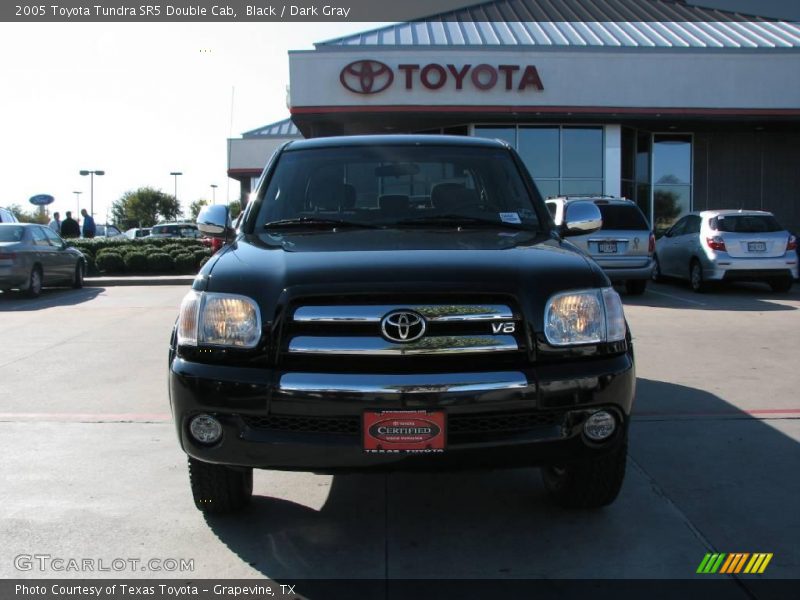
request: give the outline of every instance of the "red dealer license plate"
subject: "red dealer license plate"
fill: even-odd
[[[385,411],[368,411],[363,414],[363,448],[366,453],[379,454],[431,454],[444,452],[446,439],[446,414],[442,411],[412,410],[389,410]]]

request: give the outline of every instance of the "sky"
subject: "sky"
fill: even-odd
[[[287,117],[288,51],[313,48],[313,43],[378,27],[384,23],[153,23],[0,23],[0,173],[0,206],[19,204],[31,210],[28,199],[37,193],[55,196],[51,211],[75,210],[90,206],[90,180],[78,174],[80,170],[104,170],[106,175],[94,178],[94,212],[97,222],[104,223],[112,202],[127,192],[146,185],[173,194],[176,180],[169,173],[177,171],[177,195],[184,208],[197,199],[229,200],[238,198],[238,183],[227,178],[227,139]],[[787,0],[704,0],[698,4],[800,20],[800,5]],[[451,5],[472,4],[473,0],[447,0]]]
[[[94,211],[97,223],[106,223],[106,210],[126,192],[147,185],[173,195],[176,183],[170,172],[183,172],[177,179],[177,195],[185,209],[192,200],[213,198],[211,184],[216,184],[216,202],[238,198],[238,183],[227,178],[227,138],[287,117],[288,50],[313,48],[313,43],[380,26],[375,23],[263,23],[157,24],[0,23],[0,172],[0,206],[16,204],[32,210],[28,199],[35,194],[51,194],[55,199],[50,211],[77,210],[77,190],[81,209],[90,205],[90,177],[79,176],[79,170],[104,170],[106,175],[94,177]]]

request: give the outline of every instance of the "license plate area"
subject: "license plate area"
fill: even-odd
[[[618,253],[618,247],[617,242],[613,241],[607,241],[605,242],[598,242],[598,252],[603,254],[612,253]]]
[[[747,248],[749,252],[766,252],[766,242],[747,242]]]
[[[370,454],[425,454],[444,453],[446,446],[446,413],[442,411],[420,410],[386,410],[382,411],[364,411],[362,418],[362,442],[364,452]]]

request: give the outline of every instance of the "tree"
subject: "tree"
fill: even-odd
[[[118,200],[113,203],[111,212],[115,223],[123,229],[135,227],[149,227],[155,224],[160,220],[175,220],[183,215],[179,203],[175,197],[150,187],[143,187],[136,190],[127,192]]]
[[[196,221],[199,214],[203,207],[208,205],[208,201],[204,199],[200,199],[195,201],[190,204],[190,216],[192,221]]]
[[[241,204],[239,202],[235,201],[229,204],[230,217],[233,222],[237,217],[238,217],[242,210]]]
[[[9,206],[9,210],[13,213],[20,222],[25,223],[36,223],[45,225],[49,223],[49,216],[44,207],[40,207],[37,209],[33,209],[30,211],[26,211],[19,205],[13,204]]]

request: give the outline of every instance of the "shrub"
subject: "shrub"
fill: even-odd
[[[147,270],[148,266],[148,257],[144,252],[136,251],[128,251],[124,257],[124,262],[126,270],[130,272],[143,272]]]
[[[162,252],[147,254],[147,265],[150,271],[159,272],[172,270],[174,267],[174,260],[170,255]]]
[[[195,261],[195,265],[198,269],[205,261],[202,259],[210,258],[211,254],[210,250],[204,249],[199,250],[194,250],[193,254]]]
[[[96,266],[101,272],[114,273],[119,273],[124,271],[124,262],[122,256],[117,253],[106,251],[99,254],[96,260]]]
[[[179,254],[174,257],[176,271],[183,273],[189,273],[194,272],[196,267],[196,263],[194,255],[187,253]]]

